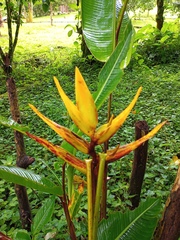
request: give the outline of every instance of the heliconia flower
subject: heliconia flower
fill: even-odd
[[[131,111],[137,101],[138,98],[142,89],[142,87],[140,87],[137,92],[134,98],[127,108],[122,112],[114,119],[111,118],[109,122],[99,127],[95,133],[93,139],[97,144],[101,144],[103,143],[112,137],[122,125]]]
[[[105,142],[113,136],[122,125],[131,111],[137,101],[138,98],[142,89],[142,87],[139,88],[134,98],[127,108],[115,118],[112,117],[109,122],[101,126],[96,130],[95,130],[98,122],[97,111],[94,101],[90,92],[78,68],[76,68],[75,73],[75,85],[76,101],[76,105],[72,102],[64,92],[58,80],[54,76],[54,80],[60,95],[65,105],[70,116],[74,122],[82,132],[89,136],[95,145],[101,144]]]
[[[108,150],[107,152],[106,161],[108,162],[112,162],[117,160],[128,154],[132,151],[139,147],[140,145],[148,140],[154,136],[167,122],[168,121],[165,121],[159,124],[151,131],[146,135],[145,135],[139,139],[129,144],[123,146],[117,147],[114,149]]]
[[[54,145],[45,139],[41,138],[29,133],[30,132],[26,132],[26,135],[32,139],[39,143],[46,148],[52,152],[52,153],[61,158],[67,163],[75,168],[81,172],[85,174],[86,174],[86,166],[85,162],[82,161],[73,155],[68,152],[63,148],[59,146]]]
[[[92,137],[96,128],[98,120],[97,117],[97,110],[92,96],[80,72],[78,68],[76,68],[75,73],[75,85],[76,101],[76,105],[70,100],[63,90],[58,80],[54,77],[54,80],[60,95],[64,103],[71,118],[81,131],[90,137]]]
[[[75,148],[80,151],[93,157],[95,152],[94,148],[96,145],[104,143],[112,137],[122,125],[128,116],[132,109],[136,103],[142,89],[142,87],[139,88],[134,98],[126,109],[123,111],[115,118],[112,116],[108,123],[104,124],[97,129],[98,119],[97,110],[92,96],[78,68],[76,68],[75,73],[75,85],[76,105],[70,100],[63,90],[58,80],[54,77],[55,84],[71,118],[77,127],[85,134],[90,137],[90,143],[76,134],[70,130],[54,122],[45,116],[37,110],[34,106],[30,104],[30,106],[35,113],[46,123],[58,134],[65,140]],[[62,148],[63,147],[56,146],[46,140],[42,138],[37,137],[27,132],[24,133],[47,148],[53,153],[61,158],[66,162],[77,169],[83,173],[86,173],[87,171],[86,163],[82,161]],[[112,150],[108,150],[106,154],[106,162],[112,162],[124,156],[138,147],[143,143],[155,135],[159,130],[166,122],[166,121],[156,126],[151,132],[136,141],[131,143],[124,146],[118,146]]]
[[[48,118],[46,117],[36,109],[33,105],[29,104],[29,105],[34,112],[46,123],[59,135],[70,144],[78,150],[84,153],[88,153],[90,144],[85,140],[74,133],[67,128],[64,127],[54,122]]]

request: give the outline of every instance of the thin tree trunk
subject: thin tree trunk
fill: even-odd
[[[161,219],[155,232],[155,240],[178,240],[180,236],[180,208],[179,210],[180,204],[180,165],[178,171],[178,172],[173,186],[169,197],[166,202],[165,208],[162,219]]]
[[[32,23],[33,21],[33,4],[31,0],[29,3],[28,1],[28,7],[26,21],[28,23]]]
[[[6,76],[6,83],[9,100],[10,106],[11,115],[13,120],[18,123],[21,123],[20,116],[17,93],[16,89],[15,82],[12,76],[12,69],[13,55],[17,44],[20,25],[21,24],[22,8],[23,3],[21,0],[18,4],[18,13],[17,17],[15,33],[13,42],[12,20],[12,16],[14,9],[11,8],[11,0],[5,0],[7,15],[8,34],[9,40],[9,51],[5,55],[0,45],[0,54],[1,58],[0,62],[3,68],[4,72]],[[27,194],[25,187],[19,185],[15,185],[15,190],[17,197],[19,205],[20,216],[22,224],[22,228],[29,230],[31,229],[31,212]],[[34,160],[34,158],[28,157],[25,152],[24,142],[23,135],[15,130],[14,134],[15,138],[16,150],[17,154],[16,165],[22,168],[27,168]]]
[[[157,27],[160,31],[162,29],[164,21],[163,12],[164,14],[164,0],[157,0],[157,12],[156,19]]]
[[[50,18],[51,26],[53,26],[53,7],[51,2],[50,4]]]
[[[139,147],[134,151],[134,157],[132,171],[130,182],[129,193],[131,195],[135,195],[131,198],[130,198],[132,205],[131,209],[138,207],[140,201],[140,197],[142,185],[144,177],[146,167],[147,155],[148,145],[148,141],[147,141]],[[147,121],[137,121],[135,125],[135,136],[136,140],[137,140],[148,133],[149,132],[149,128],[146,122]]]
[[[3,27],[3,20],[1,12],[0,13],[0,27]]]
[[[24,229],[29,230],[31,229],[31,211],[27,194],[26,188],[22,186],[16,184],[15,187],[15,191],[18,199],[20,215],[22,226]],[[25,152],[24,141],[22,133],[15,131],[14,134],[15,138],[16,150],[17,154],[16,165],[19,167],[24,168],[26,169],[33,161],[34,163],[34,158],[28,157]],[[12,77],[8,77],[6,82],[8,95],[9,97],[11,116],[12,114],[12,119],[18,123],[21,123],[20,116],[20,111],[19,111],[17,95],[15,83],[13,78]]]

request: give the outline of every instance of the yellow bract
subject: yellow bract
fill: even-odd
[[[94,132],[97,124],[97,111],[91,94],[81,74],[78,69],[79,68],[76,68],[75,77],[75,83],[76,99],[77,105],[74,104],[68,97],[65,93],[60,85],[59,81],[54,77],[54,80],[60,95],[65,105],[70,116],[73,121],[78,127],[80,130],[90,137],[94,136]]]
[[[69,129],[62,126],[54,122],[48,118],[46,117],[36,109],[33,105],[29,104],[29,105],[34,112],[46,123],[59,135],[65,140],[73,146],[78,150],[84,153],[88,153],[89,151],[89,143],[82,138],[81,138],[77,135],[71,131]]]
[[[101,144],[103,143],[112,137],[122,125],[131,111],[137,101],[139,96],[142,89],[142,87],[140,87],[137,92],[134,98],[127,108],[122,112],[114,119],[110,119],[110,122],[101,126],[100,127],[96,132],[94,136],[94,140],[97,144]]]
[[[66,107],[69,114],[73,121],[78,127],[81,131],[90,137],[92,142],[97,145],[103,143],[109,139],[114,135],[124,122],[134,106],[137,100],[142,89],[142,87],[139,88],[134,98],[127,108],[115,118],[112,117],[109,122],[101,126],[95,131],[98,121],[98,116],[96,107],[92,96],[80,72],[76,66],[75,73],[75,85],[76,101],[76,105],[70,100],[63,90],[58,80],[54,76],[54,80],[60,95]]]
[[[38,137],[28,132],[26,132],[26,135],[32,139],[39,143],[50,151],[57,156],[63,159],[64,161],[72,166],[81,172],[85,174],[86,174],[86,164],[82,161],[61,147],[56,145],[54,145],[45,139]]]
[[[77,107],[84,119],[87,119],[87,121],[92,127],[95,130],[96,127],[98,122],[98,117],[97,110],[95,105],[94,100],[83,78],[78,68],[76,66],[75,73],[75,83],[76,101],[76,105]]]
[[[165,125],[167,121],[165,121],[159,124],[151,131],[150,132],[139,139],[129,144],[110,150],[107,151],[107,155],[106,160],[108,162],[112,162],[117,160],[128,154],[132,151],[139,147],[141,144],[145,142],[151,138]]]

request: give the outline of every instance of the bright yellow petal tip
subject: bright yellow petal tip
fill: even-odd
[[[128,116],[134,106],[135,105],[142,90],[142,87],[140,87],[137,92],[134,98],[127,108],[122,112],[114,119],[110,119],[109,123],[107,123],[101,126],[100,127],[96,132],[94,138],[94,142],[95,140],[96,144],[101,144],[103,143],[112,137],[122,125]]]
[[[91,126],[89,123],[89,116],[84,114],[82,115],[81,111],[78,108],[68,97],[63,90],[59,82],[56,77],[54,77],[54,81],[58,90],[59,93],[63,101],[70,116],[73,121],[80,130],[87,135],[91,137],[94,133],[94,126]]]
[[[76,103],[77,107],[80,112],[83,119],[87,121],[91,128],[95,130],[96,127],[98,122],[98,117],[97,110],[95,105],[94,100],[83,78],[78,68],[76,66],[75,73],[75,85],[76,99]]]
[[[118,149],[116,148],[112,150],[108,150],[107,152],[106,161],[108,162],[112,162],[117,160],[128,154],[132,151],[139,147],[142,144],[154,136],[167,122],[168,121],[165,121],[159,124],[152,130],[150,132],[139,139],[129,144],[122,146],[121,145]]]

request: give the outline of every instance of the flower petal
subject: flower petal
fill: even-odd
[[[29,105],[34,112],[46,123],[58,134],[65,140],[74,147],[78,150],[84,153],[88,153],[89,149],[89,143],[71,131],[67,128],[63,127],[64,126],[59,125],[43,115],[41,112],[39,112],[37,108],[30,104]]]
[[[86,118],[87,125],[88,123],[91,127],[91,128],[95,130],[96,127],[98,122],[98,117],[97,110],[95,105],[94,100],[83,78],[78,68],[76,66],[75,73],[75,82],[76,100],[76,104],[78,109],[83,117],[84,121]]]
[[[151,131],[146,135],[139,139],[129,144],[119,147],[115,152],[113,148],[113,150],[108,150],[107,153],[106,161],[108,162],[112,162],[117,160],[128,154],[132,151],[134,150],[149,139],[153,137],[167,122],[168,121],[165,121],[159,124]],[[114,151],[114,155],[113,153]]]
[[[43,146],[45,147],[57,156],[61,158],[70,165],[72,166],[81,172],[85,174],[86,174],[86,166],[85,162],[84,162],[79,159],[62,148],[58,146],[54,145],[45,139],[41,138],[29,133],[30,132],[26,132],[26,135],[42,145]]]
[[[80,130],[84,133],[89,136],[92,136],[94,133],[94,129],[91,128],[84,119],[77,107],[68,97],[65,93],[60,85],[60,84],[56,77],[54,77],[54,81],[55,83],[59,93],[63,101],[70,116],[73,121]]]
[[[137,101],[138,98],[142,89],[142,87],[140,87],[137,92],[134,98],[127,108],[122,112],[114,119],[110,119],[110,122],[103,125],[98,129],[97,130],[94,136],[94,137],[93,141],[97,143],[95,144],[101,144],[103,143],[112,137],[122,125],[131,111]]]

